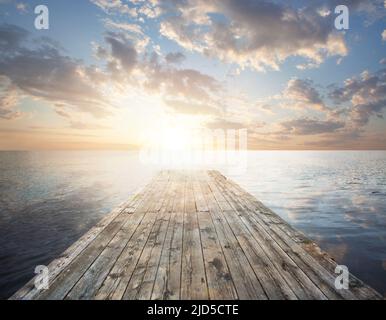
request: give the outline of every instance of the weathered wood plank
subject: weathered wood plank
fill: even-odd
[[[50,277],[50,288],[41,292],[34,287],[34,278],[16,293],[11,299],[217,299],[379,299],[381,295],[350,274],[350,290],[336,290],[334,284],[336,263],[316,245],[232,181],[215,171],[162,171],[141,191],[104,218],[61,256],[49,265]]]
[[[105,228],[95,240],[91,242],[89,246],[69,264],[67,268],[60,273],[53,283],[50,284],[50,290],[44,291],[36,298],[41,299],[64,299],[68,293],[81,277],[108,245],[110,242],[120,230],[126,222],[128,215],[121,213]],[[152,184],[147,194],[147,199],[150,198],[155,190],[156,184]],[[143,206],[146,206],[147,201],[145,201]]]
[[[165,201],[160,211],[162,215],[160,223],[160,227],[155,240],[154,246],[151,252],[150,258],[147,264],[142,283],[139,290],[136,298],[140,300],[150,300],[152,296],[152,293],[157,273],[159,266],[162,253],[164,249],[167,232],[170,223],[171,215],[175,198],[175,194],[177,186],[173,181],[172,177],[167,188],[166,197]]]
[[[120,214],[133,202],[146,197],[149,193],[152,187],[152,182],[156,179],[154,178],[150,183],[136,192],[129,200],[124,202],[107,215],[94,227],[84,235],[64,252],[61,256],[50,263],[48,267],[50,278],[49,282],[53,283],[57,277],[76,257],[80,255],[89,244],[94,241],[99,234]],[[35,277],[11,297],[11,299],[19,300],[21,299],[30,300],[35,299],[43,292],[35,287]]]
[[[317,246],[298,231],[288,226],[287,223],[271,211],[265,207],[252,196],[247,193],[232,181],[228,180],[217,172],[213,172],[212,175],[221,180],[227,193],[232,193],[236,202],[243,206],[244,213],[243,217],[247,219],[252,219],[253,225],[258,227],[257,234],[269,234],[277,243],[291,258],[295,262],[299,269],[303,270],[307,275],[329,299],[356,299],[361,296],[354,293],[357,289],[357,287],[350,288],[350,290],[336,290],[334,284],[336,275],[334,271],[336,264],[335,262],[332,270],[327,270],[311,255],[299,244],[305,243],[315,248]],[[367,292],[366,296],[376,298],[377,294],[371,287]],[[286,230],[286,233],[281,229],[283,226]],[[329,257],[324,253],[323,258]]]
[[[184,223],[183,236],[182,264],[181,283],[181,300],[193,299],[204,300],[208,299],[208,293],[207,282],[201,244],[200,233],[199,233],[197,216],[191,178],[189,178],[186,185],[185,198]]]
[[[206,211],[198,212],[198,222],[201,238],[204,261],[208,283],[209,297],[214,300],[230,300],[239,298],[230,274],[229,269],[216,233],[205,199],[198,180],[193,182],[194,195],[196,200],[200,202],[200,208],[205,208]]]
[[[139,210],[131,219],[127,219],[124,225],[109,243],[99,256],[96,259],[66,296],[66,299],[76,300],[83,299],[94,299],[97,291],[102,284],[110,270],[128,242],[139,226],[142,222],[145,215],[144,210]],[[138,208],[144,199],[150,201],[143,192],[140,196],[135,198],[135,199],[129,207],[132,208],[134,207]],[[158,190],[153,188],[151,191],[149,189],[149,196],[151,196],[153,192]],[[122,213],[128,213],[125,209]],[[157,186],[156,182],[153,186]]]
[[[281,269],[282,265],[281,263],[275,265],[270,256],[266,252],[266,243],[263,241],[259,241],[251,234],[251,230],[240,221],[240,217],[233,211],[224,211],[224,217],[231,227],[237,239],[252,267],[269,299],[279,300],[280,299],[289,299],[293,300],[298,298],[297,297],[293,290],[291,280],[294,281],[293,279],[289,280],[284,277]]]
[[[207,200],[208,205],[212,219],[214,225],[228,265],[239,299],[246,300],[250,299],[255,300],[266,300],[267,296],[262,288],[260,283],[244,254],[243,251],[229,226],[222,215],[222,212],[211,189],[210,189],[207,181],[202,183],[203,194]]]
[[[304,271],[300,269],[286,253],[283,249],[279,247],[269,233],[263,233],[262,229],[257,232],[253,232],[253,228],[258,226],[252,222],[252,223],[245,218],[248,212],[239,207],[236,199],[231,197],[227,192],[227,190],[213,183],[214,188],[220,187],[219,193],[228,199],[234,211],[239,212],[238,216],[242,221],[248,230],[250,230],[250,238],[255,238],[257,242],[263,244],[262,248],[279,272],[284,275],[287,282],[300,299],[327,299],[318,286],[311,281],[304,272]]]
[[[154,203],[160,201],[153,196],[142,209],[133,214],[140,214],[141,212],[145,212],[145,216],[141,224],[137,229],[132,237],[116,261],[114,265],[98,291],[96,295],[96,299],[122,299],[129,282],[133,276],[133,272],[148,241],[158,215],[158,212],[154,212],[154,208],[158,205]],[[158,196],[162,190],[165,191],[164,185],[158,181],[157,185]]]
[[[182,259],[183,229],[183,223],[185,199],[185,186],[186,180],[183,176],[182,180],[177,174],[173,181],[178,185],[175,196],[176,198],[173,204],[172,214],[165,242],[165,245],[161,255],[160,264],[158,268],[152,294],[152,300],[176,300],[180,298],[181,269]]]

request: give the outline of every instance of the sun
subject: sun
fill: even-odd
[[[181,151],[189,149],[193,146],[191,134],[187,129],[179,127],[174,128],[168,128],[163,131],[161,137],[161,141],[160,145],[162,149],[173,151]]]
[[[181,152],[189,150],[194,147],[194,136],[191,130],[182,126],[174,126],[172,127],[166,127],[160,128],[149,133],[148,132],[144,140],[144,144],[149,147],[154,148],[165,151],[177,152]]]

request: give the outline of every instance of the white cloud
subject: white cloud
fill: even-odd
[[[180,100],[165,100],[166,105],[172,109],[175,113],[183,114],[198,115],[217,115],[219,114],[219,110],[214,106],[196,102],[188,101],[182,99]]]
[[[103,20],[106,28],[110,30],[118,31],[121,35],[121,37],[125,41],[129,40],[135,47],[138,52],[143,52],[146,48],[151,42],[150,37],[146,35],[139,24],[133,23],[117,22],[108,18]]]
[[[11,84],[8,88],[8,93],[12,93],[12,89],[16,88],[24,94],[36,98],[55,103],[61,103],[70,105],[77,109],[91,114],[97,117],[103,117],[111,113],[111,105],[106,97],[100,92],[99,87],[105,79],[105,75],[101,71],[94,67],[87,67],[77,60],[71,58],[61,52],[60,48],[57,48],[52,41],[45,41],[44,46],[38,46],[33,48],[29,48],[25,46],[24,40],[28,39],[28,32],[18,27],[10,25],[0,25],[0,76],[8,78]],[[10,102],[15,100],[14,94],[6,97],[3,101],[3,105],[10,106]]]
[[[137,17],[137,13],[136,8],[132,8],[125,4],[120,0],[90,0],[91,2],[99,7],[105,12],[109,14],[124,14],[128,15],[132,17]]]
[[[335,88],[330,95],[333,100],[338,104],[345,103],[350,103],[351,105],[349,112],[350,118],[355,126],[361,127],[366,125],[372,116],[383,117],[383,113],[386,106],[386,68],[374,73],[366,71],[362,73],[360,77],[351,78],[346,80],[343,86]]]
[[[343,122],[332,120],[322,120],[306,118],[297,119],[283,122],[281,124],[284,129],[281,134],[308,135],[315,135],[328,133],[332,133],[340,129],[344,128],[345,124]]]
[[[228,0],[216,0],[209,2],[202,0],[192,0],[172,6],[169,1],[164,1],[160,4],[166,14],[160,25],[160,31],[162,35],[176,42],[186,49],[199,52],[211,57],[215,57],[227,62],[236,63],[243,67],[249,67],[262,71],[268,68],[279,69],[280,65],[290,56],[301,56],[311,65],[320,65],[328,56],[345,56],[348,52],[343,35],[334,31],[332,17],[318,13],[317,8],[310,8],[299,10],[275,3],[260,1],[240,0],[236,1]],[[208,13],[214,13],[223,18],[219,19]]]
[[[104,22],[106,27],[108,28],[112,28],[121,30],[138,34],[143,35],[143,32],[141,26],[137,24],[127,23],[122,23],[116,22],[110,19],[105,19]]]
[[[15,118],[18,114],[13,110],[17,102],[17,92],[21,92],[26,96],[45,101],[54,106],[64,106],[60,110],[69,109],[76,112],[88,114],[100,119],[106,118],[114,113],[116,109],[115,99],[122,98],[127,90],[140,89],[144,94],[155,95],[168,102],[170,109],[177,113],[191,113],[208,115],[217,114],[219,109],[218,102],[221,85],[215,78],[193,69],[179,68],[174,63],[166,63],[157,53],[149,51],[142,52],[138,51],[138,44],[133,41],[127,32],[106,31],[103,44],[93,43],[95,54],[105,66],[99,67],[84,65],[81,61],[68,57],[52,41],[44,40],[44,46],[28,46],[30,38],[28,32],[18,27],[10,25],[0,25],[0,75],[9,79],[10,83],[5,89],[2,95],[0,117],[5,118]],[[169,62],[179,62],[184,56],[180,54],[168,56]],[[66,118],[74,124],[74,119]]]
[[[25,3],[17,3],[16,5],[16,9],[21,13],[26,13],[28,10],[28,5]]]
[[[322,111],[329,111],[325,104],[319,91],[315,88],[314,84],[311,80],[294,78],[287,82],[287,86],[283,93],[283,95],[279,97],[279,99],[290,100],[286,104],[290,107],[301,108],[303,109],[310,108]]]
[[[186,58],[186,57],[183,53],[179,52],[174,52],[176,53],[168,53],[165,58],[165,59],[168,63],[175,64],[179,64],[185,60]]]
[[[21,116],[21,112],[15,110],[18,104],[19,100],[19,94],[16,86],[12,85],[8,78],[4,76],[0,76],[0,119],[11,120],[19,118]]]

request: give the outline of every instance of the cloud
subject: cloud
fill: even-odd
[[[72,120],[70,123],[70,128],[78,130],[97,130],[97,131],[110,129],[110,127],[94,123],[87,121],[87,122],[76,120]]]
[[[26,95],[35,98],[55,103],[64,103],[72,106],[81,111],[89,113],[97,117],[104,117],[111,114],[111,106],[108,100],[100,91],[98,87],[105,80],[105,76],[95,67],[89,67],[85,66],[79,61],[71,58],[61,53],[60,48],[55,47],[54,42],[44,41],[42,45],[32,49],[23,46],[24,39],[27,39],[28,32],[18,27],[9,25],[0,25],[0,48],[2,49],[0,55],[0,75],[8,78],[11,82],[13,87],[17,88]],[[40,43],[35,40],[35,43]]]
[[[13,53],[17,53],[18,50],[20,50],[20,46],[23,41],[27,39],[29,32],[24,29],[14,25],[6,24],[2,24],[0,27],[0,47],[1,55],[12,52]]]
[[[111,37],[117,39],[121,42],[125,43],[129,43],[134,46],[137,52],[144,52],[148,45],[152,42],[150,37],[146,35],[141,26],[137,23],[117,22],[109,18],[103,20],[105,27],[110,31],[106,33]]]
[[[144,16],[148,18],[152,18],[153,19],[159,17],[161,13],[161,9],[157,6],[156,7],[157,1],[158,0],[154,0],[150,1],[131,1],[134,2],[142,2],[142,6],[138,9],[138,14]]]
[[[128,15],[132,17],[136,17],[137,13],[136,8],[129,7],[126,3],[125,5],[121,0],[90,0],[91,2],[103,10],[105,13],[110,14],[123,14]]]
[[[110,45],[111,51],[111,58],[110,63],[111,67],[117,70],[123,70],[129,73],[133,69],[137,62],[137,52],[131,41],[127,40],[122,33],[118,33],[108,32],[107,36],[105,37],[105,41]]]
[[[160,62],[159,57],[156,53],[152,53],[141,65],[141,70],[145,77],[144,88],[150,92],[158,92],[164,95],[167,99],[174,98],[183,99],[192,103],[215,104],[217,95],[222,87],[220,83],[213,77],[205,74],[193,69],[183,69],[168,65],[164,65]]]
[[[386,41],[386,30],[383,31],[381,37],[382,35],[382,40],[385,41]]]
[[[11,120],[17,119],[21,116],[21,112],[14,110],[19,102],[19,94],[16,87],[12,85],[8,79],[4,76],[0,76],[0,119]]]
[[[219,114],[219,110],[214,107],[215,106],[207,105],[200,103],[189,102],[182,100],[165,100],[166,105],[171,108],[174,112],[181,114],[202,115],[215,115]]]
[[[327,133],[332,133],[340,129],[344,128],[345,124],[342,122],[331,120],[321,120],[306,118],[297,119],[283,122],[282,121],[281,126],[285,129],[280,133],[283,134],[306,135],[315,135]]]
[[[28,5],[25,3],[17,3],[16,5],[16,9],[21,13],[27,13],[28,11]]]
[[[104,23],[107,28],[112,28],[129,32],[136,33],[142,35],[143,35],[143,32],[141,26],[137,24],[130,23],[126,23],[116,22],[110,19],[106,19],[105,18]]]
[[[141,20],[144,18],[149,18],[153,19],[158,17],[161,13],[161,8],[157,5],[159,0],[152,0],[148,1],[140,0],[132,0],[124,2],[120,0],[90,0],[90,2],[94,4],[103,10],[106,14],[113,15],[127,15],[131,18],[135,18]]]
[[[179,64],[183,62],[186,58],[184,54],[180,52],[177,52],[173,53],[168,53],[165,58],[166,62],[172,64]]]
[[[378,62],[382,65],[386,65],[386,58],[383,58]]]
[[[66,120],[69,124],[69,128],[79,130],[104,130],[109,128],[110,127],[97,123],[91,119],[86,120],[84,116],[78,112],[74,112],[74,110],[72,110],[66,105],[59,103],[55,105],[55,111],[58,115]]]
[[[94,49],[95,55],[106,63],[106,69],[113,83],[124,88],[136,88],[149,95],[160,95],[163,100],[167,101],[167,107],[177,113],[191,113],[196,114],[201,113],[206,115],[218,113],[219,108],[218,104],[220,92],[222,88],[222,84],[213,77],[193,69],[181,68],[176,65],[186,57],[181,53],[172,53],[167,55],[165,59],[161,59],[161,55],[148,49],[144,52],[138,52],[137,47],[130,37],[127,37],[127,33],[107,31],[103,44],[94,43]]]
[[[320,110],[327,110],[327,109],[319,92],[315,89],[314,84],[311,80],[303,79],[292,79],[287,83],[287,87],[284,92],[284,98],[292,100],[296,103]]]
[[[209,129],[215,130],[213,129],[225,129],[223,130],[236,129],[234,130],[242,129],[247,127],[246,124],[240,123],[242,122],[231,121],[224,119],[215,119],[215,120],[208,122],[205,126]]]
[[[114,81],[119,82],[119,84],[131,85],[144,90],[149,94],[158,93],[165,97],[168,100],[179,100],[183,99],[187,101],[191,104],[214,104],[214,95],[220,90],[221,85],[215,78],[193,69],[189,69],[179,68],[174,65],[183,59],[185,55],[176,53],[168,55],[165,57],[166,63],[161,59],[159,54],[148,50],[143,53],[139,52],[133,42],[125,33],[110,31],[106,33],[104,45],[94,44],[95,55],[99,58],[105,60],[106,64],[107,70]]]
[[[316,9],[312,7],[300,9],[293,8],[277,3],[265,1],[241,0],[216,0],[208,2],[203,0],[192,0],[175,3],[170,0],[159,2],[165,14],[160,26],[160,31],[162,35],[176,42],[186,49],[200,52],[213,57],[245,67],[250,67],[261,71],[270,68],[277,69],[289,56],[299,56],[316,65],[321,64],[328,56],[346,56],[348,51],[342,34],[335,32],[332,17],[328,16],[321,16]]]
[[[351,115],[352,119],[357,125],[362,126],[366,125],[369,121],[370,117],[374,115],[378,116],[379,118],[383,118],[383,112],[386,106],[386,99],[382,99],[384,100],[380,100],[362,104],[355,105],[351,112]]]
[[[347,103],[351,104],[349,112],[350,118],[356,126],[365,126],[369,121],[371,116],[375,115],[379,117],[383,117],[383,112],[386,107],[386,68],[374,73],[366,71],[362,73],[360,77],[356,77],[348,79],[345,81],[343,86],[334,88],[330,93],[330,97],[338,104]]]

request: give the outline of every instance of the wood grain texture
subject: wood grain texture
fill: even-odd
[[[144,188],[129,200],[114,210],[48,266],[50,274],[49,290],[39,290],[34,287],[34,278],[18,291],[11,299],[17,300],[54,299],[104,299],[142,299],[163,300],[194,299],[228,300],[247,299],[253,300],[310,299],[382,299],[378,293],[351,274],[349,290],[339,290],[334,287],[336,263],[312,241],[296,230],[235,183],[216,171],[162,171]]]

